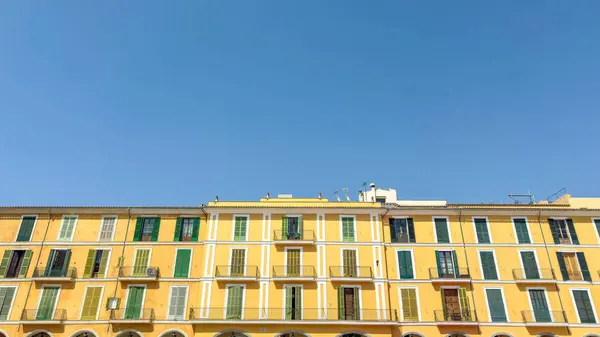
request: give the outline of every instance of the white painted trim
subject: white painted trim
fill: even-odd
[[[343,238],[343,225],[342,218],[353,218],[354,234],[354,243],[358,241],[357,238],[357,222],[356,215],[339,215],[339,222],[340,238],[340,242],[345,242]]]
[[[496,250],[487,248],[485,249],[477,249],[479,266],[481,275],[483,280],[494,280],[492,279],[485,279],[484,271],[482,266],[482,262],[480,253],[483,252],[491,252],[493,257],[495,267],[497,276],[497,280],[501,280],[500,271],[498,267],[496,255],[495,256],[495,251]]]
[[[15,285],[0,285],[0,288],[12,288],[16,289],[14,291],[13,297],[10,304],[9,309],[6,320],[11,320],[11,315],[15,300],[17,298],[19,285],[17,284]],[[6,337],[8,337],[8,334],[5,334]]]
[[[357,277],[362,279],[363,275],[362,277],[360,273],[360,268],[359,249],[357,248],[343,248],[341,249],[340,250],[340,275],[343,275],[344,262],[343,259],[343,252],[346,251],[355,251],[356,253],[356,259]]]
[[[554,319],[551,306],[550,303],[547,293],[547,291],[545,287],[526,287],[527,296],[530,309],[532,313],[533,318],[536,322],[529,322],[532,323],[537,323],[537,318],[535,316],[534,310],[532,304],[530,292],[530,290],[542,290],[545,297],[546,305],[547,303],[549,313],[551,320],[552,323],[554,323]]]
[[[524,219],[525,221],[530,243],[528,244],[533,244],[533,238],[530,231],[530,227],[528,219],[526,216],[514,216],[510,218],[513,225],[513,229],[515,237],[515,242],[518,246],[520,244],[519,241],[516,228],[515,220],[518,219]]]
[[[300,251],[299,255],[300,261],[300,267],[299,265],[300,273],[300,277],[304,276],[303,266],[304,268],[303,261],[303,248],[301,247],[285,247],[284,250],[284,267],[288,265],[288,251],[291,250],[298,250]],[[284,275],[287,276],[287,268],[285,268],[285,271]]]
[[[95,320],[98,320],[99,312],[103,302],[103,297],[105,287],[103,283],[102,285],[86,285],[85,288],[82,300],[80,309],[79,310],[79,315],[78,313],[79,320],[83,320],[82,318],[82,314],[86,297],[87,297],[87,292],[89,288],[96,288],[100,287],[101,291],[99,299],[98,306],[96,310]]]
[[[110,242],[114,241],[114,237],[115,235],[116,229],[118,222],[119,219],[117,215],[105,215],[101,217],[100,223],[100,227],[98,233],[97,241],[100,242]],[[104,218],[114,217],[115,219],[115,223],[112,231],[110,240],[101,240],[102,227],[104,222]]]
[[[140,319],[142,319],[145,302],[145,298],[147,293],[147,285],[143,284],[129,284],[126,291],[125,302],[123,306],[123,317],[119,319],[124,319],[125,314],[127,309],[127,303],[129,299],[129,294],[131,286],[132,287],[140,287],[144,288],[143,293],[142,301],[141,304],[140,315],[141,315]]]
[[[229,256],[227,268],[228,268],[228,276],[226,277],[231,277],[231,268],[233,265],[232,256],[233,258],[232,252],[234,249],[239,250],[244,250],[244,266],[243,264],[244,270],[244,277],[247,277],[248,259],[247,261],[248,249],[247,247],[230,247],[229,250]]]
[[[41,286],[41,290],[40,290],[36,307],[36,311],[35,316],[37,317],[39,309],[40,309],[40,303],[43,296],[45,290],[43,289],[48,288],[58,288],[58,291],[54,302],[52,314],[51,312],[51,318],[54,318],[55,310],[56,312],[57,306],[56,308],[59,299],[62,288],[62,286],[60,285],[49,284],[45,284]]]
[[[33,224],[29,239],[26,241],[20,241],[27,244],[30,244],[32,240],[33,235],[35,231],[39,216],[38,214],[29,214],[27,215],[22,215],[21,217],[21,221],[19,227],[16,232],[15,239],[12,241],[17,242],[18,237],[20,232],[20,230],[23,224],[23,219],[26,217],[35,217],[34,224]],[[9,245],[13,245],[15,243],[9,243]]]
[[[189,296],[189,286],[187,285],[171,285],[169,288],[169,296],[167,306],[167,315],[166,315],[168,320],[174,320],[179,321],[186,320],[186,316],[188,300]],[[170,309],[172,301],[172,292],[174,287],[181,288],[185,288],[186,290],[185,298],[184,303],[183,317],[179,320],[175,319],[171,314],[170,316]]]
[[[487,216],[472,216],[472,222],[474,230],[475,238],[475,242],[479,244],[492,244],[493,242],[492,236],[490,228],[489,220]],[[486,226],[489,239],[490,243],[480,243],[477,234],[476,219],[484,219],[486,223]]]
[[[236,218],[246,218],[246,223],[245,240],[243,241],[248,241],[248,234],[250,230],[250,215],[248,214],[233,214],[232,217],[232,233],[231,240],[234,241],[241,242],[236,240],[235,239],[235,226]]]
[[[489,304],[488,296],[487,291],[488,289],[493,290],[500,290],[501,295],[503,303],[503,307],[505,315],[506,319],[507,317],[507,322],[496,322],[499,323],[508,323],[510,322],[510,318],[508,313],[506,301],[503,289],[503,287],[497,287],[494,286],[490,287],[483,287],[483,290],[485,295],[485,299],[488,317],[488,322],[492,322],[490,305]]]
[[[398,298],[400,306],[400,318],[403,323],[404,321],[404,317],[403,313],[404,313],[401,290],[404,289],[414,289],[417,303],[418,322],[422,321],[421,320],[421,316],[420,309],[421,308],[420,303],[419,291],[418,286],[398,286]]]
[[[578,319],[578,323],[583,324],[591,324],[589,323],[582,323],[581,320],[574,296],[574,291],[583,291],[587,292],[592,308],[596,324],[599,322],[597,314],[596,309],[591,292],[589,288],[570,288],[570,292],[573,306],[575,312]]]
[[[73,241],[73,239],[76,229],[78,221],[78,215],[74,214],[66,214],[62,216],[61,223],[57,235],[57,241],[60,241],[65,242],[65,241],[69,242]],[[72,231],[69,237],[62,240],[60,239],[60,235],[62,231],[65,224],[65,219],[67,218],[75,218]]]
[[[597,236],[598,244],[600,244],[600,232],[598,231],[598,227],[596,225],[596,221],[600,222],[600,218],[592,218],[592,225],[594,229]]]
[[[449,243],[453,243],[451,229],[451,224],[448,216],[433,216],[432,219],[433,228],[434,232],[434,237],[435,243],[439,243],[437,234],[437,230],[435,222],[436,219],[442,219],[446,220],[446,225],[449,238]]]
[[[398,252],[402,251],[406,251],[410,252],[411,256],[411,260],[413,273],[413,278],[411,279],[416,279],[416,267],[414,259],[414,252],[412,248],[402,248],[398,249],[395,249],[394,253],[395,257],[397,274],[397,279],[400,280],[401,278],[399,262],[398,257]]]
[[[287,284],[283,286],[282,307],[283,308],[282,313],[282,320],[286,320],[285,316],[287,307],[286,304],[286,292],[287,292],[286,288],[293,287],[300,287],[300,294],[301,308],[300,306],[301,311],[300,312],[301,316],[300,320],[304,320],[304,286],[301,284]],[[291,320],[294,321],[296,320]]]
[[[226,284],[225,287],[226,290],[225,295],[224,301],[225,303],[223,313],[223,319],[227,319],[227,313],[228,297],[229,289],[232,287],[242,287],[242,301],[241,320],[245,319],[244,318],[245,305],[245,301],[246,285],[244,284]]]

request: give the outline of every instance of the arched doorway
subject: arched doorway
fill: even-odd
[[[172,330],[168,330],[159,335],[161,337],[187,337],[187,335],[183,331],[176,329],[170,329]]]
[[[7,333],[1,330],[0,331],[0,337],[8,337]]]
[[[344,334],[340,337],[365,337],[362,334],[358,333],[347,333],[345,334]]]
[[[238,330],[230,330],[228,331],[223,331],[218,333],[213,337],[251,337],[249,336],[243,332]]]
[[[467,335],[462,333],[452,333],[450,334],[449,334],[445,337],[467,337]]]
[[[129,330],[124,330],[117,333],[115,337],[143,337],[143,336],[139,331],[131,329],[127,329]]]
[[[98,336],[94,331],[90,330],[80,330],[75,332],[70,336],[73,337],[98,337]]]
[[[409,332],[411,333],[408,333],[402,336],[403,337],[423,337],[425,336],[419,333]]]
[[[27,337],[52,337],[52,336],[49,332],[45,331],[34,331],[27,335]]]

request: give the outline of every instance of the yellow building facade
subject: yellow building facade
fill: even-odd
[[[375,191],[369,202],[332,202],[322,198],[264,198],[254,202],[217,201],[198,207],[0,207],[0,333],[5,336],[46,337],[171,337],[364,336],[426,337],[497,336],[600,336],[597,306],[600,302],[600,235],[600,199],[562,197],[553,203],[476,205],[398,201]]]

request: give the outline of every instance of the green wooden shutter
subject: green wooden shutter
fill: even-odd
[[[21,278],[25,278],[27,274],[28,269],[32,256],[32,252],[31,250],[27,250],[24,255],[24,257],[20,267],[18,277]]]
[[[416,242],[415,230],[414,226],[414,222],[412,218],[408,218],[407,221],[407,225],[409,238],[409,242]]]
[[[438,278],[442,277],[442,274],[441,259],[440,253],[437,249],[435,252],[436,263],[438,275]]]
[[[343,263],[344,277],[354,277],[358,276],[357,273],[356,255],[356,251],[354,250],[350,250],[346,249],[344,250],[343,251]]]
[[[8,315],[11,308],[11,304],[14,296],[16,288],[12,287],[0,287],[0,321],[8,320],[9,319]]]
[[[441,290],[440,295],[441,293],[442,307],[444,315],[444,320],[446,320],[449,315],[447,308],[446,301],[445,292]]]
[[[556,221],[557,220],[549,219],[548,221],[552,237],[555,244],[559,244],[560,243],[560,239],[558,229],[558,225]]]
[[[98,277],[106,277],[107,272],[108,258],[110,251],[108,250],[102,250],[102,255],[101,255],[99,268]]]
[[[592,304],[587,291],[583,290],[573,290],[573,296],[578,314],[581,323],[595,324],[596,321]]]
[[[534,314],[535,322],[551,322],[551,317],[546,299],[544,294],[544,290],[529,290],[530,299]]]
[[[230,319],[239,320],[241,319],[242,307],[242,292],[243,290],[241,286],[232,286],[228,288],[228,293],[226,313],[226,319]]]
[[[400,277],[402,279],[410,279],[414,278],[412,262],[411,256],[411,252],[409,251],[397,251],[399,267]]]
[[[87,287],[84,297],[83,305],[81,315],[81,320],[96,320],[96,318],[100,302],[100,296],[102,291],[102,287]]]
[[[477,236],[478,242],[479,243],[490,243],[490,239],[488,229],[487,223],[486,219],[478,218],[474,219]]]
[[[158,237],[160,228],[160,224],[161,220],[160,217],[156,217],[153,224],[152,239],[150,240],[154,242],[158,241]]]
[[[87,258],[86,260],[86,264],[84,268],[83,278],[90,278],[91,276],[92,271],[94,263],[96,253],[96,249],[90,249],[88,252]]]
[[[526,219],[513,219],[514,222],[518,243],[523,244],[529,244],[531,243],[528,232]]]
[[[44,276],[50,276],[52,272],[52,265],[56,254],[56,250],[55,249],[51,249],[51,250],[48,257],[47,263],[45,269]]]
[[[231,268],[230,275],[233,276],[243,276],[246,274],[244,273],[245,267],[245,250],[243,249],[232,249],[231,254],[231,263],[230,270]]]
[[[359,288],[353,288],[354,310],[353,309],[354,313],[353,318],[355,320],[360,320],[361,318],[360,298],[359,293]]]
[[[437,218],[433,221],[435,221],[436,232],[437,236],[437,242],[440,243],[450,243],[448,228],[448,224],[446,220],[446,219],[441,218]]]
[[[246,217],[236,217],[235,219],[234,232],[234,241],[245,241],[246,239]]]
[[[193,241],[198,241],[199,235],[200,223],[200,219],[199,217],[195,217],[193,220],[192,240]]]
[[[573,244],[579,244],[579,242],[577,234],[572,219],[566,219],[566,222],[569,232],[572,243]]]
[[[492,322],[507,322],[507,318],[505,309],[504,304],[502,293],[500,289],[486,289],[487,301],[488,302],[491,319]]]
[[[338,287],[337,291],[338,299],[338,319],[340,320],[344,320],[345,318],[345,314],[344,295],[344,288],[342,287]]]
[[[280,239],[284,240],[287,240],[288,238],[289,223],[287,222],[289,221],[287,216],[283,216],[282,219],[282,230],[281,228],[282,234],[281,233],[282,238]]]
[[[189,275],[189,266],[191,254],[191,249],[178,249],[176,257],[176,264],[174,270],[174,277],[181,278],[187,278]]]
[[[353,242],[355,241],[355,237],[354,218],[352,217],[342,217],[342,227],[343,241],[346,242]]]
[[[525,277],[528,279],[539,279],[540,277],[534,254],[533,252],[521,252],[521,256],[523,264],[525,271]]]
[[[301,276],[300,274],[301,270],[300,261],[300,256],[301,250],[299,249],[291,249],[287,250],[287,276]]]
[[[396,227],[395,220],[397,220],[393,218],[389,218],[389,222],[390,238],[392,243],[394,243],[398,242],[398,233]]]
[[[134,276],[145,276],[148,267],[150,250],[148,249],[138,249],[140,250],[136,250],[136,255],[134,260],[133,275]]]
[[[44,287],[42,290],[41,297],[37,311],[36,316],[36,320],[50,320],[53,316],[56,301],[58,293],[60,288],[58,287]]]
[[[136,220],[136,224],[134,234],[133,241],[141,241],[141,237],[143,224],[144,218],[142,217],[138,217]]]
[[[470,321],[471,319],[471,315],[469,301],[467,294],[466,288],[460,286],[459,291],[459,297],[461,309],[461,313],[465,320]]]
[[[176,221],[175,231],[174,236],[174,241],[180,241],[181,234],[182,228],[182,223],[183,219],[180,217],[178,217]]]
[[[302,240],[303,238],[303,218],[304,217],[300,216],[297,218],[298,224],[298,231],[297,236],[299,240]]]
[[[62,267],[61,268],[60,275],[63,276],[67,276],[67,272],[68,266],[70,261],[71,251],[70,249],[67,249],[65,253],[65,256]]]
[[[36,220],[36,217],[23,217],[17,237],[17,242],[25,242],[30,241],[32,235],[32,231]]]
[[[292,297],[293,287],[291,286],[287,286],[289,287],[285,287],[285,297],[286,295],[285,302],[285,314],[286,320],[288,320],[292,319],[292,309],[293,311],[292,304]]]
[[[457,277],[458,278],[460,274],[459,273],[459,269],[457,260],[457,256],[456,251],[452,251],[452,254],[454,266],[455,277]]]
[[[568,273],[564,259],[564,256],[562,252],[558,252],[556,253],[560,271],[563,278],[563,280],[569,280],[569,276]]]
[[[492,252],[485,251],[481,251],[480,254],[480,258],[482,266],[484,279],[489,279],[493,280],[498,279],[497,271],[495,265],[494,260],[494,256]]]
[[[418,321],[418,309],[416,295],[416,289],[410,289],[402,288],[401,291],[402,315],[403,321]]]
[[[12,251],[7,249],[7,250],[4,251],[2,259],[0,263],[0,278],[5,278],[12,253]]]
[[[125,312],[125,319],[139,319],[141,314],[143,296],[145,288],[136,286],[129,286],[129,292]]]
[[[591,282],[592,280],[588,265],[585,256],[583,252],[577,252],[576,255],[577,256],[582,275],[584,280],[587,281]]]

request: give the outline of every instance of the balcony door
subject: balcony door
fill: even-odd
[[[45,276],[54,277],[61,277],[66,275],[66,270],[68,265],[70,254],[70,250],[64,249],[52,249],[49,256],[48,263],[45,270]]]
[[[438,251],[438,268],[439,278],[455,278],[456,271],[457,267],[453,251]]]
[[[36,314],[36,320],[50,320],[54,317],[54,312],[60,287],[43,287],[42,290],[39,305]]]
[[[461,320],[461,316],[460,303],[459,298],[458,289],[443,289],[444,315],[445,320],[459,321]]]
[[[359,292],[359,288],[347,287],[338,287],[338,318],[341,320],[360,320]]]
[[[357,256],[356,258],[357,253],[356,250],[343,250],[343,271],[344,277],[356,277],[358,276],[357,267]]]
[[[524,269],[525,279],[540,279],[540,274],[538,269],[536,260],[535,255],[533,251],[524,251],[520,252]]]
[[[300,265],[300,258],[301,250],[299,249],[288,249],[286,253],[287,253],[287,268],[286,272],[288,277],[297,277],[301,276]]]
[[[535,322],[552,322],[551,317],[549,309],[544,290],[537,289],[535,290],[529,290],[531,304],[533,311]]]
[[[138,286],[131,286],[128,290],[128,297],[126,306],[125,311],[125,319],[139,319],[141,314],[144,294],[145,288]]]
[[[245,267],[245,249],[232,249],[231,254],[231,276],[243,276],[245,275],[244,271]]]
[[[302,302],[301,291],[301,286],[285,286],[286,296],[285,320],[301,320],[302,318],[301,312],[302,314],[301,306]]]

